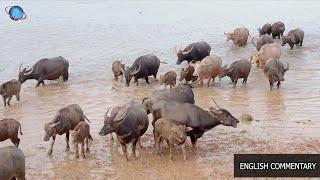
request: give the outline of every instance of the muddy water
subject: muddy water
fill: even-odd
[[[320,3],[316,1],[283,1],[279,2],[233,1],[187,1],[162,2],[148,1],[129,2],[123,1],[96,1],[88,3],[84,1],[52,2],[32,1],[15,3],[1,1],[0,5],[2,9],[7,5],[20,4],[28,14],[28,20],[13,23],[2,11],[0,18],[0,33],[1,37],[0,56],[0,82],[17,78],[18,67],[21,62],[26,66],[30,66],[39,59],[46,57],[63,56],[70,61],[70,75],[68,84],[60,81],[46,82],[47,86],[34,89],[36,82],[31,80],[22,85],[21,102],[12,101],[12,107],[0,107],[0,118],[12,117],[21,122],[23,132],[20,147],[26,155],[27,179],[106,179],[110,178],[131,179],[176,179],[187,178],[212,179],[216,177],[229,178],[233,177],[233,153],[319,153],[319,139],[320,79],[319,50],[320,40],[318,24]],[[196,104],[207,109],[211,104],[209,97],[213,97],[224,107],[238,117],[243,113],[250,113],[256,120],[250,123],[241,122],[238,128],[220,126],[208,132],[199,140],[197,155],[191,155],[190,142],[188,147],[189,161],[184,163],[179,147],[175,152],[175,162],[168,161],[168,148],[164,149],[164,157],[160,158],[153,153],[152,146],[153,142],[151,127],[142,138],[143,150],[139,150],[139,160],[125,163],[121,155],[120,148],[111,148],[109,137],[100,137],[98,133],[103,124],[103,115],[108,107],[125,103],[132,99],[139,101],[153,90],[164,88],[153,78],[149,86],[142,79],[139,88],[134,85],[128,88],[121,83],[112,81],[111,65],[112,59],[122,59],[128,66],[139,56],[152,52],[168,64],[161,64],[160,74],[169,69],[178,71],[187,64],[175,65],[174,46],[183,47],[193,41],[206,40],[212,47],[212,53],[221,56],[225,65],[241,58],[248,58],[253,48],[251,42],[244,48],[232,48],[231,43],[225,41],[223,33],[239,26],[247,26],[252,36],[257,34],[257,28],[266,22],[273,22],[277,20],[285,22],[287,30],[297,27],[305,29],[305,45],[290,51],[288,47],[282,47],[281,60],[290,62],[290,69],[285,76],[285,80],[280,90],[269,91],[268,84],[261,70],[253,68],[246,87],[239,83],[237,89],[233,89],[229,79],[225,78],[221,82],[217,81],[209,88],[194,88]],[[79,103],[83,108],[85,113],[91,120],[91,131],[94,141],[87,159],[76,160],[72,151],[68,153],[64,152],[65,142],[63,135],[57,138],[52,157],[45,156],[50,142],[43,142],[43,125],[52,119],[57,110],[70,103]],[[11,145],[10,141],[0,142],[1,147]]]

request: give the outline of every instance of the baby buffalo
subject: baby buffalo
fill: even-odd
[[[281,61],[277,60],[270,60],[266,65],[264,68],[264,73],[267,77],[269,80],[270,86],[270,90],[272,90],[274,82],[277,82],[278,80],[277,87],[279,89],[282,80],[283,82],[284,80],[284,74],[289,68],[289,64],[287,63],[283,64]]]
[[[57,134],[61,135],[66,134],[66,142],[67,146],[66,147],[66,151],[69,151],[69,136],[70,130],[74,130],[77,125],[82,121],[85,121],[86,118],[89,121],[85,116],[80,106],[76,104],[73,104],[59,110],[51,122],[45,124],[44,126],[45,134],[44,141],[49,141],[50,137],[52,137],[52,140],[50,148],[47,155],[51,155],[56,136]]]
[[[167,72],[163,75],[160,75],[160,85],[164,84],[166,88],[167,85],[170,85],[170,89],[172,89],[173,86],[174,88],[176,84],[176,80],[177,74],[173,71],[169,71]]]
[[[244,27],[242,27],[234,29],[234,31],[230,33],[225,33],[225,34],[227,37],[227,41],[232,40],[234,45],[237,46],[241,47],[246,45],[247,44],[247,40],[249,35],[249,31],[248,29]]]
[[[122,76],[123,78],[123,73],[125,68],[125,64],[122,64],[121,61],[117,60],[115,60],[112,64],[112,70],[116,81],[118,81],[118,76]]]
[[[15,79],[8,81],[0,85],[0,94],[3,98],[4,104],[5,107],[7,103],[10,107],[10,102],[13,95],[15,95],[18,102],[19,100],[20,102],[20,95],[21,83],[17,80],[13,80]],[[5,100],[9,99],[8,100],[8,101]]]
[[[251,64],[248,60],[244,59],[242,59],[232,63],[228,68],[226,64],[223,68],[219,76],[219,78],[226,77],[224,76],[229,76],[232,81],[234,85],[233,86],[235,89],[238,80],[239,78],[243,78],[243,84],[245,84],[249,75],[251,68]]]
[[[302,46],[303,41],[304,37],[304,31],[302,29],[298,28],[295,29],[290,31],[289,32],[287,36],[283,36],[282,39],[282,46],[286,45],[288,43],[291,48],[292,50],[295,44],[296,44],[300,46]]]
[[[258,29],[259,31],[260,36],[265,35],[263,34],[267,34],[270,35],[271,33],[271,27],[272,27],[270,23],[268,23],[264,24],[261,28]]]
[[[187,68],[183,68],[181,69],[179,81],[181,81],[185,79],[186,80],[186,84],[188,84],[188,80],[189,81],[195,82],[196,81],[198,77],[193,75],[193,74],[195,70],[196,69],[192,66],[190,65],[189,64]]]
[[[20,128],[20,134],[22,135],[21,129],[21,125],[17,120],[11,119],[4,119],[0,121],[0,141],[4,141],[8,139],[10,139],[15,146],[18,147],[20,142],[20,140],[18,137],[18,133]]]
[[[73,138],[73,142],[75,146],[76,152],[76,158],[79,158],[79,153],[78,144],[81,144],[82,147],[81,152],[83,158],[85,158],[84,150],[84,146],[86,143],[86,151],[89,152],[89,140],[93,141],[93,140],[90,134],[90,129],[89,125],[85,121],[81,121],[74,129],[71,134]]]
[[[159,118],[155,123],[155,131],[154,129],[155,136],[155,140],[157,152],[160,156],[160,143],[165,139],[170,149],[170,159],[173,160],[173,158],[172,153],[174,144],[176,144],[181,145],[181,149],[182,149],[184,160],[187,160],[186,151],[186,140],[187,136],[186,132],[193,130],[191,127],[186,127],[185,125],[181,125],[173,121],[168,120],[163,118]]]

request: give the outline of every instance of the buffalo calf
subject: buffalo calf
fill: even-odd
[[[0,94],[3,98],[4,104],[5,107],[8,104],[10,107],[10,102],[12,98],[13,94],[14,96],[15,94],[17,101],[20,101],[20,95],[21,83],[17,80],[13,80],[15,79],[8,81],[0,85]],[[8,102],[7,100],[8,98]]]
[[[169,71],[167,72],[163,75],[160,75],[160,85],[164,84],[166,88],[167,85],[170,85],[170,89],[172,89],[173,86],[174,88],[176,84],[176,80],[177,74],[173,71]]]
[[[79,158],[79,152],[78,145],[81,144],[81,154],[84,159],[85,157],[84,150],[84,146],[86,143],[86,150],[88,153],[89,149],[89,140],[93,140],[91,135],[90,133],[90,129],[89,124],[84,121],[81,121],[74,129],[71,134],[73,138],[73,142],[75,146],[76,153],[76,157]]]
[[[20,142],[20,140],[18,137],[18,133],[20,128],[20,134],[22,135],[21,129],[21,125],[17,120],[11,119],[4,119],[0,121],[0,141],[6,141],[4,140],[10,139],[15,146],[18,147]]]
[[[115,80],[118,81],[118,76],[122,76],[123,77],[124,70],[125,68],[125,64],[122,64],[121,61],[117,60],[115,60],[112,64],[112,69],[114,76]]]
[[[190,65],[189,64],[187,68],[183,68],[181,69],[179,81],[181,81],[185,79],[186,83],[187,85],[189,80],[190,81],[194,82],[196,81],[198,77],[193,75],[195,70],[196,69],[192,66]]]
[[[184,160],[187,160],[186,151],[186,140],[187,136],[186,132],[193,130],[191,127],[186,127],[185,125],[181,125],[173,121],[168,120],[163,118],[159,118],[155,123],[154,134],[157,152],[160,156],[160,143],[165,139],[170,149],[170,157],[171,161],[173,158],[172,154],[174,144],[180,145],[183,153]]]

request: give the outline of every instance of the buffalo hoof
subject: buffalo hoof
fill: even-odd
[[[51,156],[52,154],[52,150],[49,150],[47,153],[47,155]]]

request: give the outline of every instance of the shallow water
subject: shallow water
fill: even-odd
[[[320,1],[247,1],[132,1],[94,1],[89,3],[84,1],[40,1],[1,1],[0,6],[3,10],[8,5],[20,4],[28,14],[27,20],[15,22],[10,20],[3,11],[0,17],[0,33],[1,37],[0,56],[0,83],[17,77],[19,65],[30,66],[39,59],[46,57],[64,56],[70,63],[68,84],[60,81],[46,82],[47,86],[34,89],[36,81],[30,80],[23,84],[20,103],[13,99],[11,108],[0,106],[0,118],[14,118],[21,122],[23,134],[20,145],[26,156],[27,170],[27,179],[106,179],[110,178],[131,179],[173,179],[190,178],[210,179],[216,177],[229,178],[233,177],[233,153],[320,153],[319,146],[320,72],[319,58],[320,32],[319,15]],[[224,65],[241,58],[248,58],[253,48],[251,41],[245,48],[233,48],[231,42],[226,42],[223,33],[242,25],[248,28],[252,37],[257,34],[257,28],[267,22],[282,20],[286,25],[286,34],[291,28],[300,27],[305,30],[305,40],[303,46],[290,51],[288,46],[282,48],[281,60],[290,62],[290,69],[285,75],[285,80],[279,90],[269,91],[269,85],[260,69],[253,68],[246,86],[238,82],[238,87],[234,90],[228,78],[217,81],[210,88],[200,87],[194,88],[197,105],[207,109],[212,103],[209,97],[214,97],[218,103],[239,118],[242,113],[250,113],[256,120],[250,123],[241,122],[237,128],[220,126],[208,132],[199,140],[197,156],[192,154],[190,142],[188,146],[189,161],[184,163],[179,147],[175,152],[175,162],[168,161],[168,148],[165,148],[165,155],[160,158],[152,151],[153,139],[151,126],[142,139],[143,150],[139,152],[139,160],[135,161],[131,157],[129,163],[124,162],[120,148],[113,150],[110,145],[109,137],[100,137],[98,133],[103,124],[103,116],[107,108],[127,102],[132,99],[139,101],[154,90],[165,88],[152,78],[150,86],[141,79],[138,88],[133,84],[128,88],[121,82],[114,82],[111,70],[111,62],[115,59],[121,59],[129,66],[138,56],[153,53],[169,64],[161,64],[160,74],[170,69],[178,71],[187,64],[175,65],[176,60],[174,49],[176,45],[181,48],[192,42],[206,40],[212,47],[211,53],[221,56]],[[87,159],[75,160],[73,150],[69,153],[64,152],[65,144],[63,135],[57,138],[52,157],[45,156],[49,143],[43,141],[44,132],[43,125],[52,119],[57,110],[71,103],[81,104],[86,115],[91,121],[91,131],[94,141]],[[0,142],[0,147],[11,145],[10,141]]]

